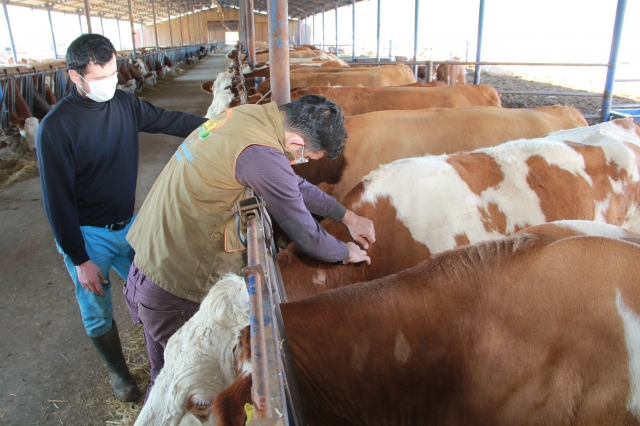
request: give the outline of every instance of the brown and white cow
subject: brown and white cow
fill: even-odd
[[[353,285],[297,302],[280,305],[306,421],[314,425],[451,425],[506,426],[519,425],[640,425],[640,290],[637,285],[637,266],[640,261],[640,245],[607,236],[627,234],[622,229],[613,227],[595,235],[563,238],[566,230],[548,225],[543,229],[526,230],[514,236],[471,245],[442,253],[404,272],[375,281]],[[213,414],[219,426],[240,426],[246,423],[244,404],[251,401],[251,375],[246,370],[214,401]],[[246,360],[249,356],[248,333],[242,333],[236,360]]]
[[[586,121],[576,108],[563,106],[552,106],[533,109],[508,109],[489,107],[478,107],[447,109],[432,109],[405,111],[383,111],[347,117],[346,124],[348,135],[342,155],[333,160],[326,158],[293,167],[296,173],[338,200],[342,199],[362,178],[381,164],[389,163],[397,159],[429,154],[436,155],[461,151],[471,151],[478,148],[492,146],[515,139],[540,137],[553,132],[587,125]]]
[[[562,219],[588,219],[622,226],[634,232],[640,231],[639,180],[640,130],[628,119],[554,133],[545,138],[516,141],[468,153],[405,159],[383,166],[369,175],[342,202],[348,209],[373,220],[376,230],[376,242],[368,250],[372,265],[336,265],[317,262],[303,255],[292,245],[277,256],[289,301],[300,300],[340,287],[381,278],[414,266],[440,252],[466,245],[510,235],[529,226]],[[137,424],[150,425],[160,422],[188,425],[188,418],[194,418],[190,410],[211,410],[211,403],[220,390],[232,383],[227,379],[235,373],[232,356],[236,342],[228,337],[240,332],[233,318],[246,318],[246,288],[239,278],[233,291],[215,285],[211,291],[227,298],[206,311],[212,322],[201,330],[208,337],[196,341],[213,349],[204,349],[196,345],[198,353],[191,356],[189,336],[196,335],[196,323],[177,333],[175,355],[185,354],[177,363],[166,363],[156,382]],[[351,240],[346,227],[327,219],[320,224],[331,234],[344,241]],[[207,376],[199,381],[206,371],[220,371],[215,378]]]

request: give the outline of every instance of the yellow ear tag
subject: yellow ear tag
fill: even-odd
[[[254,408],[252,404],[248,403],[247,402],[244,406],[244,408],[247,418],[247,423],[252,420],[253,420],[254,416]]]

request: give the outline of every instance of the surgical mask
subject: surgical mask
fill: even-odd
[[[117,85],[118,80],[116,71],[114,75],[106,79],[90,82],[86,81],[82,76],[80,76],[89,86],[91,93],[87,93],[84,89],[82,89],[86,96],[96,102],[104,102],[108,101],[113,98]]]
[[[302,139],[298,138],[292,138],[288,141],[294,140],[298,140],[302,142],[303,142],[301,154],[301,157],[290,164],[294,165],[297,165],[306,163],[309,161],[308,159],[304,157],[304,142]]]

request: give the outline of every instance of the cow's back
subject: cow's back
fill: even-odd
[[[540,137],[551,132],[586,125],[586,121],[575,108],[558,106],[533,109],[507,109],[487,107],[401,111],[383,111],[347,117],[346,124],[348,136],[342,155],[334,161],[326,158],[293,168],[298,174],[339,200],[367,174],[379,166],[401,158],[467,151],[498,144],[515,139]]]

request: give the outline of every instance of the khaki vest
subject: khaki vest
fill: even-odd
[[[177,296],[200,303],[219,278],[229,272],[239,273],[246,264],[246,252],[238,238],[233,207],[242,197],[246,188],[235,180],[236,159],[246,147],[257,144],[277,148],[293,161],[293,156],[284,150],[284,129],[280,113],[275,102],[264,105],[246,105],[231,109],[212,118],[197,129],[184,141],[156,180],[127,236],[129,242],[135,251],[135,264],[157,285]]]

